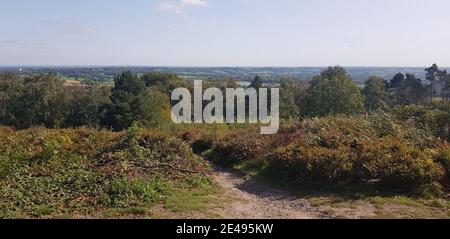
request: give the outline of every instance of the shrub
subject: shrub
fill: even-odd
[[[108,200],[111,204],[111,206],[118,207],[122,207],[139,206],[143,204],[150,204],[161,201],[165,197],[170,193],[171,188],[170,183],[162,179],[158,175],[150,180],[145,180],[135,179],[131,180],[122,178],[114,179],[111,183],[110,188],[108,192],[109,199]]]
[[[364,149],[357,154],[359,158],[361,167],[366,173],[366,180],[375,179],[379,180],[379,184],[390,189],[402,189],[413,190],[421,187],[438,183],[442,180],[444,173],[442,166],[434,162],[433,158],[435,155],[432,151],[419,149],[415,147],[411,147],[394,138],[388,137],[374,141],[370,141]]]
[[[446,187],[449,188],[450,188],[450,150],[447,145],[447,147],[446,147],[440,151],[435,160],[437,162],[443,166],[445,170],[445,178],[444,182]]]
[[[358,185],[367,185],[374,183],[389,189],[401,189],[412,190],[421,186],[439,183],[444,173],[442,167],[433,161],[433,155],[427,152],[407,146],[403,143],[391,138],[385,138],[363,142],[355,142],[346,146],[332,147],[321,145],[320,140],[316,141],[315,145],[309,144],[310,140],[304,138],[286,147],[278,149],[269,157],[269,167],[275,178],[281,177],[282,180],[305,184],[331,184],[347,186]]]
[[[352,175],[353,162],[349,159],[348,155],[343,154],[337,150],[318,147],[314,148],[305,147],[301,149],[296,143],[283,148],[277,149],[273,154],[269,155],[269,169],[273,178],[285,182],[296,184],[336,183],[341,184],[349,183],[352,179]]]
[[[86,129],[49,130],[41,128],[36,128],[22,131],[0,130],[0,165],[0,218],[53,216],[63,213],[75,212],[89,215],[109,208],[146,205],[163,200],[171,192],[170,188],[174,185],[187,180],[195,175],[209,177],[204,163],[192,153],[189,147],[179,139],[165,134],[146,130],[142,130],[136,126],[124,133],[116,133]],[[91,212],[85,211],[88,207]]]
[[[184,132],[181,135],[181,139],[182,137],[183,141],[190,145],[194,153],[199,155],[213,148],[215,140],[213,135],[207,131],[205,130],[191,130]]]
[[[212,154],[208,157],[212,162],[217,163],[223,166],[231,166],[242,161],[246,160],[250,160],[255,158],[259,155],[263,155],[267,150],[266,146],[268,137],[260,135],[256,128],[250,128],[247,130],[230,130],[219,135],[215,140],[213,149],[212,150]]]
[[[252,147],[245,144],[237,142],[229,142],[225,143],[219,143],[215,145],[213,157],[210,157],[213,162],[220,164],[224,166],[230,166],[236,163],[246,160],[251,159],[255,157],[255,155],[250,147]]]
[[[436,136],[450,141],[450,112],[448,104],[444,104],[437,107],[435,106],[421,106],[413,105],[401,107],[397,107],[394,111],[394,115],[396,115],[398,119],[404,122],[407,122],[411,128],[416,128],[424,131],[425,132],[431,132]]]
[[[280,146],[266,156],[269,162],[268,171],[273,179],[296,184],[319,186],[361,186],[365,187],[373,185],[390,190],[399,190],[414,191],[427,186],[439,185],[444,176],[443,167],[434,161],[436,155],[430,146],[425,144],[429,149],[419,147],[415,144],[410,143],[407,136],[409,132],[396,122],[394,126],[400,134],[383,136],[373,123],[373,120],[363,117],[353,117],[349,118],[337,117],[326,117],[328,118],[306,120],[303,124],[304,134],[299,134],[286,146]]]

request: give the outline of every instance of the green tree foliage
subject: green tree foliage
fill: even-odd
[[[105,124],[111,127],[115,130],[123,130],[130,127],[135,122],[139,122],[145,125],[149,124],[148,119],[149,121],[151,115],[150,100],[148,96],[148,90],[145,81],[130,71],[126,71],[116,77],[114,86],[111,91],[111,104],[108,109]]]
[[[163,92],[157,89],[150,89],[148,95],[151,109],[149,117],[147,121],[149,126],[156,127],[163,126],[169,122],[171,122],[171,102],[169,96]]]
[[[300,113],[300,109],[298,103],[297,105],[297,101],[304,93],[305,89],[298,83],[292,79],[282,79],[280,86],[280,117],[283,119],[295,119],[299,117]]]
[[[439,76],[441,72],[440,71],[437,65],[438,64],[434,64],[430,67],[425,69],[426,73],[426,80],[430,82],[431,89],[430,90],[430,102],[432,102],[434,97],[436,94],[435,89],[435,85],[439,83]]]
[[[438,89],[440,86],[441,90],[441,96],[442,98],[447,100],[450,99],[450,74],[448,74],[446,70],[438,70],[437,76],[438,78]]]
[[[408,74],[404,75],[403,73],[397,73],[389,83],[389,88],[392,93],[393,99],[396,104],[404,105],[421,103],[424,100],[426,88],[422,83],[421,79],[417,78],[414,74]]]
[[[50,128],[59,127],[62,125],[65,115],[66,100],[64,96],[64,88],[62,80],[54,74],[48,74],[44,75],[40,75],[24,78],[24,92],[20,101],[19,112],[20,118],[24,119],[18,121],[26,124],[19,128],[27,128],[36,125],[43,125]]]
[[[169,96],[172,90],[179,87],[184,87],[192,89],[192,82],[183,79],[174,74],[162,73],[146,73],[140,77],[130,72],[124,72],[116,77],[114,87],[112,88],[86,82],[77,86],[66,84],[56,74],[46,74],[22,76],[7,73],[0,74],[0,124],[14,126],[21,129],[34,126],[59,127],[78,127],[83,126],[112,128],[116,130],[122,130],[129,127],[134,122],[138,122],[145,126],[157,127],[170,121],[170,107],[171,103]],[[305,85],[291,79],[280,79],[280,114],[283,119],[294,119],[300,116],[322,116],[330,114],[350,114],[362,112],[364,104],[367,110],[371,111],[389,106],[414,104],[420,104],[424,102],[429,86],[424,86],[421,80],[410,74],[397,73],[386,88],[386,81],[372,76],[366,83],[366,87],[361,92],[347,74],[344,68],[338,66],[325,69],[320,75],[315,77],[310,85]],[[442,96],[450,99],[450,75],[445,71],[440,70],[436,64],[427,69],[427,79],[441,83],[444,90]],[[223,91],[227,88],[235,88],[239,87],[234,79],[217,80],[211,79],[204,82],[204,87],[217,87]],[[255,76],[250,86],[258,89],[264,87],[260,76]]]
[[[16,118],[15,112],[17,109],[16,107],[17,101],[20,97],[23,90],[23,80],[18,77],[18,75],[14,74],[6,73],[2,73],[4,74],[0,74],[0,124],[7,125],[14,125]]]
[[[0,85],[1,96],[2,114],[2,124],[11,125],[21,129],[40,125],[51,128],[61,126],[65,116],[66,101],[64,95],[64,91],[63,82],[54,74],[44,74],[29,76],[22,80],[17,76],[10,74],[3,76]]]
[[[0,75],[0,124],[12,126],[22,129],[34,126],[57,127],[78,127],[82,126],[95,127],[105,127],[120,130],[127,129],[134,121],[146,126],[158,126],[170,121],[170,103],[169,94],[172,89],[187,86],[187,82],[175,75],[149,73],[140,78],[131,72],[124,72],[116,77],[113,89],[104,85],[87,82],[75,87],[65,87],[63,82],[56,74],[45,74],[20,77],[15,74],[8,74],[4,73]]]
[[[395,102],[397,103],[401,102],[401,99],[404,94],[403,92],[404,88],[405,80],[405,75],[402,73],[397,73],[390,82],[389,84],[389,88],[391,89]]]
[[[406,74],[406,89],[407,91],[406,102],[410,104],[413,103],[420,103],[424,100],[426,87],[423,85],[421,79],[417,78],[415,75],[411,74]]]
[[[66,127],[78,127],[83,126],[96,127],[100,127],[102,121],[105,116],[105,112],[106,108],[110,103],[110,89],[95,83],[90,82],[84,87],[80,89],[75,91],[75,96],[71,99],[69,104],[68,109],[67,115],[65,123]]]
[[[424,70],[427,72],[426,77],[427,81],[431,82],[430,83],[430,101],[431,103],[434,97],[439,97],[439,96],[446,100],[450,100],[450,74],[445,70],[440,70],[436,63],[432,65],[432,66]],[[440,95],[437,94],[440,93]]]
[[[447,101],[450,100],[450,74],[445,74],[443,77],[443,84],[444,92],[443,96]]]
[[[185,87],[186,89],[188,85],[187,82],[183,79],[182,79],[175,74],[165,73],[146,73],[141,77],[144,82],[146,87],[154,87],[165,93],[169,94],[175,89],[181,87]]]
[[[383,79],[376,77],[370,77],[366,82],[365,87],[362,91],[365,97],[365,107],[368,111],[372,111],[380,109],[383,109],[387,107],[387,103],[389,96],[387,90],[387,81]]]
[[[350,114],[362,112],[364,107],[363,97],[358,87],[354,84],[352,80],[346,73],[345,69],[339,66],[334,67],[330,67],[323,71],[320,76],[314,77],[310,87],[307,91],[305,101],[305,114],[311,116],[323,116],[331,114]]]

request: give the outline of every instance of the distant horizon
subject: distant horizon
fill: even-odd
[[[33,67],[46,68],[44,67],[51,68],[71,68],[69,67],[78,68],[101,67],[123,68],[126,67],[138,67],[159,68],[157,67],[164,68],[324,68],[332,66],[341,66],[345,68],[425,68],[430,67],[433,63],[425,66],[375,66],[341,65],[337,64],[333,65],[311,66],[199,66],[179,65],[181,66],[173,65],[175,66],[167,65],[0,65],[0,68],[23,67],[31,68]],[[450,66],[442,66],[438,64],[439,68],[450,68]]]
[[[284,77],[294,77],[292,78],[307,80],[313,78],[329,66],[141,66],[137,65],[95,66],[94,65],[88,66],[75,65],[69,66],[42,66],[23,66],[17,65],[15,66],[0,66],[0,72],[11,72],[27,74],[53,72],[69,77],[82,76],[82,78],[103,79],[111,79],[118,74],[123,71],[129,70],[133,72],[142,74],[148,72],[174,73],[180,76],[189,77],[208,77],[219,79],[230,77],[240,80],[252,80],[256,74],[262,76],[267,80],[273,80],[280,79]],[[391,78],[397,73],[407,73],[416,75],[417,77],[425,79],[426,75],[425,69],[432,65],[425,66],[394,66],[343,66],[347,71],[348,75],[354,80],[360,82],[367,80],[371,76],[376,76],[384,78]],[[450,67],[439,67],[442,69],[450,71]]]

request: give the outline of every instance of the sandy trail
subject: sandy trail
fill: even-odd
[[[316,208],[311,207],[308,200],[294,197],[286,192],[272,188],[267,184],[254,179],[247,179],[238,173],[228,170],[216,168],[214,174],[215,181],[225,190],[224,197],[232,199],[230,203],[217,211],[221,217],[229,219],[304,219],[331,218],[325,213],[320,211]]]

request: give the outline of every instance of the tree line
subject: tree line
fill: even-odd
[[[21,77],[15,74],[10,73],[0,74],[0,124],[13,126],[19,129],[23,129],[35,126],[44,126],[50,128],[81,127],[81,126],[110,128],[118,131],[130,127],[133,122],[139,122],[146,126],[156,125],[164,113],[170,110],[169,99],[167,93],[169,89],[175,87],[181,79],[174,75],[168,74],[146,74],[140,77],[128,71],[116,76],[114,86],[110,87],[106,85],[90,82],[77,87],[66,87],[63,81],[55,74],[40,74]]]
[[[146,73],[140,76],[127,70],[115,76],[113,87],[89,81],[79,87],[66,87],[63,80],[53,73],[22,76],[11,73],[0,73],[0,124],[23,129],[35,126],[44,126],[50,128],[81,127],[107,128],[119,131],[129,127],[136,121],[147,127],[155,127],[164,122],[169,122],[171,107],[170,92],[179,87],[192,88],[192,82],[169,73]],[[326,116],[332,114],[354,114],[379,110],[388,110],[396,105],[425,104],[437,100],[448,101],[450,97],[450,75],[435,64],[425,70],[428,74],[424,81],[411,74],[398,73],[393,78],[388,80],[377,77],[370,77],[363,87],[356,85],[348,75],[345,69],[339,66],[331,67],[324,70],[310,82],[304,83],[288,78],[280,79],[280,114],[283,119],[296,119],[306,117]],[[224,80],[205,80],[204,87],[216,87],[222,89],[239,87],[234,79]],[[263,87],[262,78],[257,75],[250,86],[257,89]]]
[[[285,79],[281,81],[281,86],[282,98],[280,111],[283,115],[285,119],[291,117],[308,117],[323,116],[335,114],[351,114],[376,111],[381,110],[388,111],[396,106],[402,106],[414,104],[419,105],[432,103],[436,101],[448,102],[450,97],[450,75],[445,70],[441,70],[435,63],[432,67],[425,69],[427,76],[425,80],[419,79],[415,75],[406,73],[397,73],[393,78],[388,80],[378,77],[372,76],[365,82],[364,86],[360,87],[354,83],[343,67],[338,66],[326,68],[319,76],[314,77],[310,83],[304,84],[299,83],[290,79]]]

